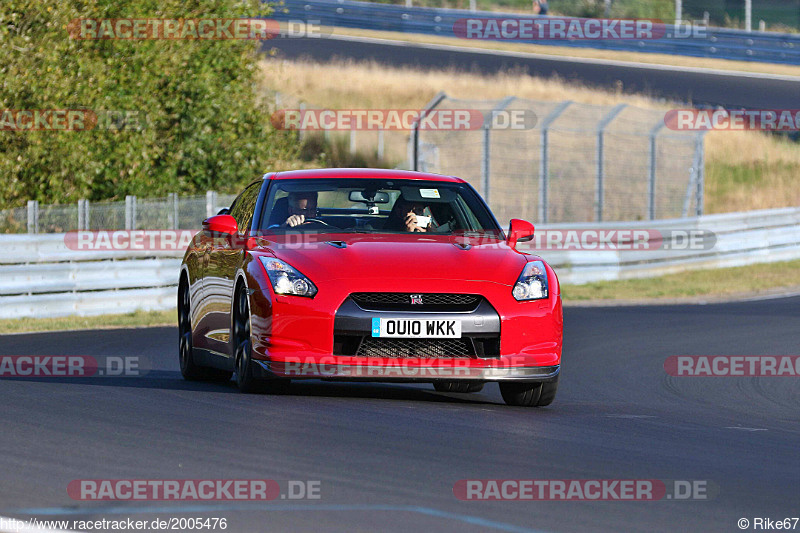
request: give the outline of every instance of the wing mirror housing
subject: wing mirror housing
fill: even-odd
[[[514,248],[518,242],[524,242],[532,240],[534,236],[534,225],[524,220],[518,219],[511,219],[509,227],[507,242],[509,247]]]
[[[218,234],[233,235],[238,234],[238,226],[234,217],[228,214],[219,215],[213,216],[203,221],[203,230]]]

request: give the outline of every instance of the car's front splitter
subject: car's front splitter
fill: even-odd
[[[550,366],[523,366],[513,364],[515,358],[511,356],[490,361],[464,358],[389,358],[344,356],[320,356],[311,358],[288,358],[284,360],[254,360],[254,372],[257,377],[265,378],[312,379],[356,381],[430,382],[440,380],[509,381],[527,382],[550,382],[556,380],[560,371],[560,365]]]

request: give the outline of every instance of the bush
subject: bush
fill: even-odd
[[[608,15],[613,18],[643,18],[658,19],[668,23],[674,22],[674,0],[613,0]],[[550,0],[549,4],[554,13],[561,15],[592,18],[606,17],[604,0]]]
[[[0,207],[23,205],[29,198],[49,203],[122,198],[127,194],[150,196],[175,191],[190,193],[209,189],[234,190],[270,168],[271,162],[294,157],[290,137],[267,126],[268,111],[256,100],[257,40],[77,40],[68,36],[67,25],[77,18],[228,18],[265,16],[270,9],[257,0],[61,0],[55,3],[38,0],[3,0],[0,4],[0,76],[0,110],[88,108],[94,110],[127,111],[144,125],[143,129],[118,129],[120,124],[112,120],[110,129],[98,127],[90,131],[0,131]]]
[[[303,161],[314,162],[322,166],[330,167],[355,168],[393,168],[395,165],[388,161],[379,158],[376,152],[365,152],[358,150],[354,153],[350,152],[349,138],[345,135],[332,135],[330,139],[326,138],[321,134],[309,134],[304,139],[301,146],[299,156]]]

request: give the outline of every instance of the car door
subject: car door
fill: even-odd
[[[231,310],[236,272],[243,261],[245,250],[241,244],[245,240],[237,236],[223,235],[213,235],[208,249],[203,276],[203,300],[204,312],[198,332],[204,336],[203,343],[208,350],[222,356],[229,357],[229,343],[231,331]],[[259,182],[250,185],[237,197],[231,208],[231,214],[236,220],[241,235],[249,231],[253,219],[254,209],[263,183]]]

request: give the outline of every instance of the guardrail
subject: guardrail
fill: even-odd
[[[665,28],[665,37],[649,40],[543,40],[529,41],[537,44],[691,56],[787,64],[800,64],[800,35],[768,32],[746,32],[740,30],[708,27],[701,35],[693,34],[688,26],[677,27],[669,23]],[[284,21],[304,21],[327,26],[389,31],[455,37],[454,25],[457,20],[467,18],[488,18],[511,17],[523,19],[534,19],[538,17],[516,14],[437,8],[410,7],[345,0],[284,0],[283,4],[271,17]]]
[[[137,310],[161,310],[175,307],[178,275],[182,252],[150,251],[76,251],[68,248],[63,234],[41,235],[0,235],[0,248],[5,252],[0,258],[0,318],[47,317],[125,313]],[[538,231],[571,231],[648,230],[667,236],[671,249],[660,248],[644,250],[537,250],[555,268],[562,284],[578,284],[596,281],[650,277],[693,269],[717,268],[796,259],[800,259],[800,208],[785,208],[741,213],[722,214],[670,220],[547,225],[538,226]],[[701,250],[676,247],[680,235],[699,230],[714,233],[716,240],[713,247]],[[520,243],[519,248],[532,251],[530,243]]]

